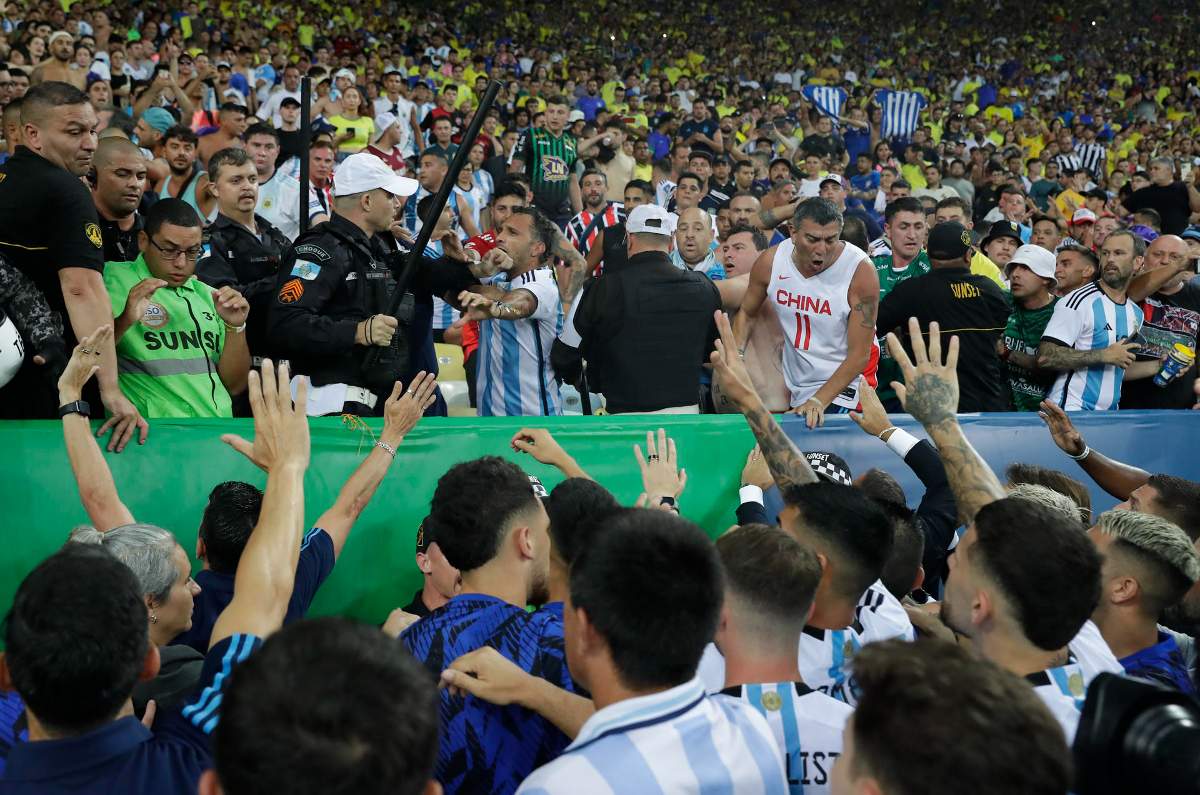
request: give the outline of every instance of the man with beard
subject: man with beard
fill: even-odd
[[[993,222],[986,236],[981,242],[980,247],[985,255],[996,265],[1001,268],[1005,268],[1016,251],[1023,243],[1021,227],[1015,222],[1005,219]]]
[[[1088,410],[1114,410],[1118,407],[1123,379],[1151,377],[1159,370],[1159,361],[1136,362],[1134,354],[1139,345],[1129,340],[1140,332],[1144,312],[1126,295],[1129,283],[1142,264],[1146,247],[1141,238],[1123,229],[1110,235],[1101,251],[1100,279],[1067,295],[1057,305],[1038,350],[1038,365],[1060,373],[1047,398],[1067,411]]]
[[[584,207],[566,226],[566,237],[585,258],[594,244],[598,235],[604,230],[625,220],[625,212],[620,202],[607,200],[608,182],[604,171],[589,169],[580,177],[580,186]]]
[[[35,67],[30,78],[31,86],[53,81],[65,82],[81,90],[86,87],[86,74],[84,70],[72,69],[70,63],[74,55],[74,40],[68,31],[57,31],[49,37],[47,48],[51,58]]]
[[[201,170],[197,160],[197,136],[189,127],[177,125],[167,130],[163,137],[163,153],[170,170],[158,192],[159,198],[179,198],[196,210],[202,221],[207,222],[216,216],[216,200],[209,189],[210,183],[209,176]]]
[[[148,170],[148,162],[137,145],[124,138],[108,138],[98,144],[93,161],[93,170],[88,177],[92,187],[92,195],[100,221],[100,227],[103,240],[104,258],[106,262],[124,262],[134,260],[138,254],[138,234],[142,227],[142,219],[137,211],[145,188]]]
[[[266,356],[266,321],[275,289],[279,264],[290,243],[284,235],[255,211],[259,191],[257,166],[245,150],[231,148],[216,152],[210,161],[212,183],[217,196],[218,212],[216,219],[205,229],[204,252],[196,267],[196,277],[213,288],[232,287],[248,301],[251,309],[246,340],[253,357]],[[235,399],[235,409],[241,409],[236,416],[250,416],[248,403],[239,406]]]
[[[437,527],[437,541],[449,564],[461,571],[461,593],[402,633],[399,641],[437,677],[451,661],[488,645],[532,675],[572,692],[574,686],[566,664],[561,613],[549,610],[525,611],[528,604],[543,604],[548,598],[550,541],[548,516],[524,472],[509,461],[490,456],[455,465],[440,478],[431,502],[429,520]],[[546,719],[519,705],[498,706],[473,697],[465,699],[440,691],[442,732],[435,775],[448,795],[479,792],[512,793],[535,768],[555,758],[568,743],[568,737]]]
[[[1071,742],[1086,692],[1088,672],[1083,661],[1066,648],[1079,635],[1099,601],[1101,562],[1095,547],[1075,521],[1066,521],[1060,513],[1026,499],[1008,497],[994,473],[971,446],[956,419],[958,400],[957,366],[958,344],[951,338],[944,364],[941,331],[932,325],[927,344],[915,320],[908,327],[915,366],[895,334],[888,334],[887,345],[899,364],[907,386],[899,392],[904,408],[921,423],[940,453],[966,530],[953,554],[940,613],[942,623],[957,633],[971,638],[977,654],[1026,679],[1056,717]]]

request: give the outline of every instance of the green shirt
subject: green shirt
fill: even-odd
[[[917,256],[902,270],[896,270],[892,267],[893,259],[891,254],[873,257],[872,261],[876,269],[880,287],[880,298],[881,302],[899,282],[928,273],[931,269],[931,264],[925,251],[921,250]],[[896,392],[889,386],[892,381],[903,382],[900,367],[891,356],[885,344],[881,342],[878,372],[878,384],[877,393],[882,401],[896,398]],[[876,329],[881,339],[893,329]]]
[[[577,157],[576,140],[572,134],[565,132],[556,137],[546,128],[529,128],[520,139],[513,157],[525,161],[525,172],[530,180],[536,206],[553,217],[565,213],[570,214],[569,194],[570,182],[574,174]]]
[[[122,391],[146,418],[232,417],[231,399],[218,374],[218,364],[225,340],[225,324],[216,312],[211,289],[193,276],[180,287],[162,287],[155,292],[142,319],[129,328],[116,345],[119,384]],[[110,262],[105,265],[104,278],[115,318],[123,313],[130,290],[142,280],[152,276],[143,256],[132,262]]]
[[[1027,310],[1015,304],[1004,333],[1004,343],[1009,350],[1035,356],[1043,333],[1051,318],[1058,300],[1056,296],[1043,308]],[[1056,374],[1031,371],[1016,364],[1011,359],[1005,362],[1013,409],[1017,411],[1037,411]]]

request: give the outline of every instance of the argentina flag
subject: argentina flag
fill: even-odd
[[[909,140],[919,124],[919,115],[928,103],[924,96],[917,92],[881,90],[876,93],[876,101],[883,109],[881,136],[885,139]]]
[[[841,110],[848,96],[845,90],[837,87],[825,86],[805,85],[802,90],[803,96],[816,107],[821,113],[830,117],[837,124],[841,114]]]

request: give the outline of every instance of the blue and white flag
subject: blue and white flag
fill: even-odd
[[[876,99],[883,110],[883,114],[881,134],[884,139],[910,139],[919,124],[920,113],[928,104],[926,98],[918,92],[904,91],[880,90],[876,95]]]
[[[838,87],[807,85],[802,88],[802,95],[823,114],[829,116],[837,124],[841,114],[841,110],[848,96],[846,91]]]

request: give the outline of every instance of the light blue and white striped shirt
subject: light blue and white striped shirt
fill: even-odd
[[[439,297],[435,295],[433,301],[432,330],[445,330],[454,324],[460,317],[460,312]],[[424,257],[430,259],[440,259],[443,255],[443,244],[441,240],[429,242],[425,248]]]
[[[918,92],[885,90],[880,90],[876,95],[876,99],[883,109],[881,136],[886,139],[909,139],[919,124],[920,113],[928,104],[926,98]]]
[[[517,320],[485,320],[480,322],[480,339],[478,353],[477,391],[479,416],[556,416],[562,413],[561,399],[550,360],[551,346],[563,327],[563,315],[558,286],[551,268],[541,267],[515,277],[510,281],[494,279],[492,285],[506,291],[527,290],[537,298],[537,307],[530,317]]]
[[[842,108],[847,98],[846,90],[837,87],[810,85],[806,85],[802,90],[803,96],[816,107],[823,114],[832,118],[835,126],[838,122]]]
[[[1140,333],[1144,313],[1136,303],[1128,300],[1118,305],[1111,300],[1096,281],[1077,289],[1059,300],[1041,339],[1078,351],[1088,351],[1104,348]],[[1047,396],[1066,411],[1116,410],[1118,406],[1125,371],[1113,365],[1093,365],[1060,373]]]
[[[782,754],[764,718],[748,705],[732,699],[707,696],[698,678],[686,683],[659,693],[625,700],[599,710],[587,721],[574,741],[559,758],[533,772],[518,790],[518,795],[615,795],[620,792],[653,795],[712,792],[746,795],[787,795]]]

